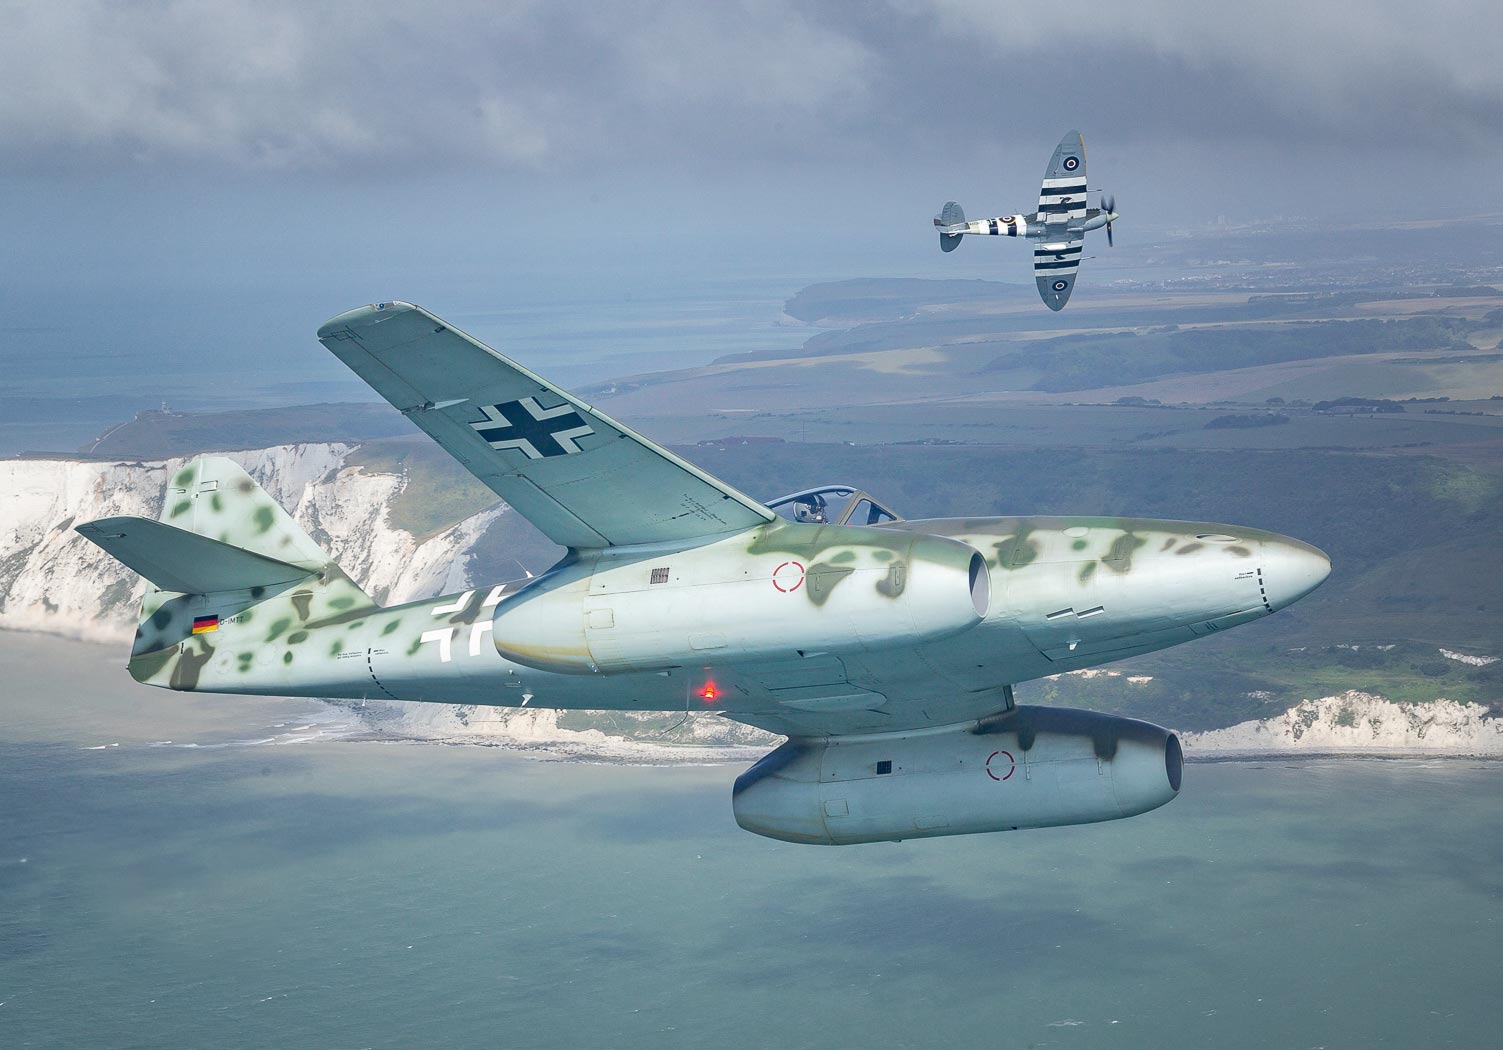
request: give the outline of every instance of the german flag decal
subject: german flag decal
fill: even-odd
[[[192,631],[193,635],[217,631],[219,626],[219,619],[218,615],[194,616]]]

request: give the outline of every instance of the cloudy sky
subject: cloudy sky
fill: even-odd
[[[1485,0],[1254,1],[1234,6],[1182,0],[1042,5],[979,0],[649,3],[363,0],[0,0],[0,219],[5,229],[3,296],[44,284],[78,287],[160,282],[261,294],[301,293],[336,307],[405,289],[440,295],[483,269],[537,282],[786,272],[791,280],[844,273],[977,274],[992,260],[935,253],[928,220],[947,197],[977,215],[1026,208],[1054,142],[1071,126],[1086,133],[1092,183],[1115,190],[1126,230],[1280,216],[1421,218],[1498,211],[1503,155],[1503,5]]]
[[[1031,173],[1059,130],[1078,124],[1105,159],[1174,155],[1208,175],[1232,157],[1263,172],[1291,161],[1353,180],[1361,162],[1426,153],[1433,168],[1497,159],[1503,146],[1503,8],[1480,0],[1368,0],[1362,3],[1309,4],[1307,0],[1255,0],[1236,11],[1191,0],[1071,4],[1068,14],[994,0],[896,0],[892,2],[584,3],[254,0],[25,0],[0,4],[0,163],[9,174],[234,171],[399,177],[436,172],[572,179],[596,175],[791,178],[806,164],[868,177],[933,170],[940,163],[994,167],[1021,151]]]

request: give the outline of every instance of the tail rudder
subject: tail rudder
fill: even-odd
[[[77,531],[149,581],[130,661],[130,672],[138,681],[179,689],[194,689],[218,648],[233,635],[248,651],[319,624],[378,607],[236,462],[222,457],[205,457],[184,465],[169,481],[160,521],[130,516],[105,519],[77,526]]]
[[[946,229],[964,225],[966,221],[962,207],[957,202],[949,201],[943,207],[940,214],[934,221],[939,231],[940,244],[942,251],[949,252],[958,248],[964,233],[947,233]]]

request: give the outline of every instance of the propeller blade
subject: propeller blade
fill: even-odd
[[[1112,228],[1112,224],[1108,222],[1105,228],[1109,247],[1114,247]]]

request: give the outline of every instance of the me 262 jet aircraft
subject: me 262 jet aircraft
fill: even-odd
[[[934,221],[943,252],[955,251],[965,234],[1022,237],[1034,240],[1034,269],[1038,291],[1045,304],[1055,311],[1062,310],[1072,293],[1087,231],[1105,228],[1109,247],[1112,243],[1112,224],[1117,218],[1114,196],[1104,196],[1098,208],[1089,208],[1084,144],[1079,131],[1071,130],[1059,143],[1045,172],[1037,212],[967,222],[960,204],[948,201]]]
[[[1328,576],[1329,560],[1311,545],[1265,531],[1217,524],[1103,517],[988,517],[904,520],[854,485],[824,485],[763,504],[690,464],[427,312],[399,301],[341,313],[318,331],[321,342],[568,554],[541,576],[387,608],[375,604],[245,472],[227,458],[198,458],[171,477],[159,520],[118,516],[77,526],[79,532],[149,581],[128,669],[137,681],[176,690],[562,708],[715,712],[789,737],[735,781],[732,810],[743,829],[790,842],[842,844],[1086,823],[1139,814],[1173,799],[1181,785],[1182,749],[1173,733],[1145,722],[1088,712],[1015,705],[1012,685],[1159,649],[1267,616],[1307,594]]]

